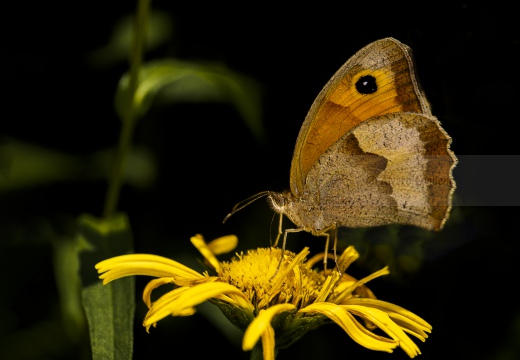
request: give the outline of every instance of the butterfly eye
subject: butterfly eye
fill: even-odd
[[[377,85],[375,77],[374,77],[370,75],[366,75],[359,78],[355,85],[355,86],[357,90],[360,94],[371,94],[376,92],[377,90]]]

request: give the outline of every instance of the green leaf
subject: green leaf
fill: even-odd
[[[76,343],[78,343],[84,334],[86,320],[82,305],[81,294],[81,280],[78,273],[79,269],[78,249],[75,239],[71,236],[59,237],[55,235],[52,242],[53,246],[53,261],[55,277],[60,300],[60,308],[62,315],[63,324],[69,339]]]
[[[106,179],[106,175],[113,164],[113,148],[80,155],[57,151],[49,148],[11,138],[7,138],[0,145],[0,192],[34,187],[58,182],[73,181],[90,181],[102,179]],[[156,170],[153,156],[143,147],[134,147],[128,155],[126,165],[125,182],[137,187],[147,187],[155,180]]]
[[[130,55],[134,35],[135,23],[135,13],[124,17],[117,22],[114,27],[108,43],[104,46],[88,54],[88,61],[95,66],[109,66],[122,61],[127,61]],[[145,51],[153,49],[170,40],[174,33],[174,29],[173,22],[170,15],[164,12],[158,11],[150,11],[148,20],[146,24],[146,38],[144,43]]]
[[[261,141],[264,137],[264,131],[261,119],[261,112],[260,95],[258,85],[251,79],[219,65],[203,65],[177,60],[169,59],[154,61],[144,64],[140,72],[138,84],[133,103],[135,113],[138,118],[145,115],[154,101],[163,103],[188,102],[227,102],[234,106],[254,135]],[[115,98],[115,105],[118,115],[123,118],[124,109],[128,106],[129,86],[129,73],[125,73],[119,82]]]
[[[76,158],[73,156],[36,145],[12,139],[7,139],[0,147],[0,191],[22,188],[58,181],[68,180],[77,176],[80,171],[80,165]]]
[[[331,320],[322,315],[304,316],[294,312],[284,312],[279,314],[273,319],[272,324],[275,331],[276,343],[276,349],[283,349],[287,348],[302,337],[308,332],[317,328],[325,324],[331,323]]]
[[[133,322],[135,307],[135,277],[126,277],[103,286],[94,266],[98,262],[108,258],[133,252],[132,235],[128,220],[125,214],[118,214],[109,220],[99,219],[89,215],[81,215],[78,220],[78,243],[80,247],[80,273],[83,285],[82,296],[83,304],[88,321],[93,359],[132,359],[133,341]]]

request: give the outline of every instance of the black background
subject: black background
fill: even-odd
[[[393,36],[413,48],[421,82],[436,115],[453,139],[452,148],[457,155],[517,155],[519,35],[515,11],[493,4],[475,5],[462,2],[401,4],[349,3],[338,8],[333,1],[287,8],[264,4],[232,5],[153,1],[152,8],[170,15],[175,26],[170,40],[145,54],[145,60],[168,57],[192,61],[217,62],[256,80],[261,88],[265,142],[256,141],[232,106],[214,103],[170,105],[155,108],[137,125],[133,143],[149,150],[156,162],[156,182],[144,188],[124,186],[119,207],[128,214],[134,231],[135,251],[158,254],[181,261],[199,256],[187,240],[197,232],[209,239],[235,232],[241,241],[239,250],[269,245],[269,229],[272,213],[262,200],[236,214],[224,226],[221,221],[235,203],[261,190],[281,190],[288,187],[290,162],[298,130],[314,98],[336,70],[361,47],[382,37]],[[2,113],[0,133],[4,140],[16,139],[80,157],[115,145],[121,125],[114,111],[113,98],[117,83],[128,64],[121,62],[108,67],[94,67],[88,61],[88,54],[106,44],[116,20],[135,11],[135,1],[86,1],[61,3],[35,2],[9,6],[3,11],[0,77]],[[420,345],[423,360],[454,356],[476,359],[512,359],[520,356],[519,336],[520,314],[515,292],[519,235],[516,226],[520,212],[517,206],[472,207],[457,206],[445,229],[421,242],[422,266],[417,272],[382,278],[369,284],[378,297],[411,310],[434,325],[431,337]],[[52,249],[40,233],[43,224],[59,235],[71,234],[70,221],[83,212],[100,216],[106,190],[105,181],[77,179],[0,193],[0,267],[2,287],[0,342],[11,359],[78,358],[87,356],[83,346],[69,343],[58,335],[41,338],[41,345],[28,340],[40,323],[56,321],[59,301],[52,268]],[[140,324],[146,309],[139,296],[148,279],[138,279],[134,358],[172,357],[189,352],[197,358],[217,354],[234,358],[249,358],[234,342],[227,339],[215,325],[200,314],[185,318],[166,318],[148,335]],[[406,359],[401,349],[391,355],[369,351],[355,344],[340,328],[332,324],[310,334],[280,354],[279,358],[330,356],[357,359]],[[500,169],[483,169],[458,184],[460,188],[490,176],[495,179],[485,192],[502,183]],[[323,241],[302,233],[291,237],[289,247],[298,252],[304,244],[320,252]],[[359,264],[356,275],[368,275],[369,264]],[[518,163],[508,164],[508,174],[517,174]],[[502,190],[516,197],[519,192],[515,186]]]

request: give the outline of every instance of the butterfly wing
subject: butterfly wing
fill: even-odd
[[[307,174],[305,193],[311,196],[311,202],[323,210],[324,224],[335,223],[351,227],[375,226],[395,223],[413,225],[432,230],[441,229],[449,214],[455,183],[452,176],[452,171],[457,161],[453,153],[449,148],[451,139],[435,117],[412,113],[399,113],[380,116],[361,123],[354,127],[324,153]]]
[[[306,178],[311,168],[324,152],[354,126],[373,117],[390,113],[409,112],[431,115],[429,107],[416,80],[411,52],[409,47],[392,38],[386,38],[372,43],[363,48],[347,61],[328,82],[316,99],[311,107],[301,128],[296,144],[293,156],[290,175],[291,192],[298,197],[302,196]]]

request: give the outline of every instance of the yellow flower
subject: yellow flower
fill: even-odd
[[[149,282],[143,293],[143,299],[149,310],[142,324],[148,329],[167,316],[187,316],[195,313],[195,306],[207,300],[218,306],[233,324],[244,331],[243,350],[262,351],[264,359],[274,359],[278,350],[288,347],[308,331],[331,321],[335,322],[355,341],[366,348],[379,351],[391,352],[399,346],[413,359],[421,351],[408,335],[412,335],[424,342],[432,328],[427,322],[409,311],[396,305],[377,299],[364,283],[389,272],[386,267],[359,281],[346,274],[346,268],[360,256],[353,247],[347,248],[337,260],[341,275],[336,269],[319,271],[314,269],[315,264],[323,260],[324,253],[305,260],[310,251],[306,248],[298,254],[285,250],[281,264],[282,250],[278,248],[260,248],[236,255],[231,261],[218,262],[216,255],[233,250],[238,242],[236,236],[226,236],[206,244],[201,235],[196,235],[190,240],[201,253],[212,275],[207,271],[200,273],[172,260],[156,255],[134,254],[115,257],[101,262],[96,265],[104,284],[125,276],[136,275],[145,275],[157,277]],[[151,294],[153,290],[163,284],[174,284],[175,288],[152,303]]]

